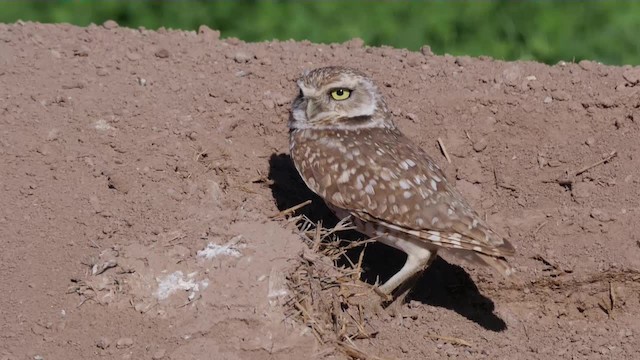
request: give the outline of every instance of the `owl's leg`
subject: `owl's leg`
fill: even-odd
[[[406,296],[408,295],[415,286],[426,270],[437,257],[436,255],[436,251],[434,250],[426,265],[419,270],[413,275],[407,279],[404,283],[401,284],[394,290],[392,302],[384,306],[391,307],[396,306],[392,311],[399,312],[399,308],[405,301]]]
[[[414,283],[407,285],[414,285],[419,276],[436,257],[436,251],[427,249],[415,242],[394,237],[387,237],[389,238],[378,240],[384,243],[399,249],[407,253],[407,258],[403,267],[394,275],[377,289],[381,292],[389,296],[397,289],[402,286],[401,291],[401,296],[412,287],[403,286],[410,280]]]

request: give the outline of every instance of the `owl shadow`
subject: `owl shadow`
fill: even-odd
[[[439,256],[423,274],[405,301],[416,301],[433,306],[450,309],[488,330],[499,332],[507,329],[506,323],[494,313],[494,304],[492,300],[482,295],[469,274],[462,267],[449,263]],[[323,200],[308,189],[297,172],[289,156],[285,154],[273,154],[270,159],[269,179],[272,181],[271,190],[279,210],[288,209],[305,201],[311,199],[312,203],[297,211],[296,214],[307,216],[313,223],[322,222],[324,227],[332,227],[339,221],[325,204]],[[383,283],[398,271],[407,259],[405,253],[380,243],[371,243],[365,246],[350,249],[343,258],[339,260],[339,265],[349,266],[357,262],[362,251],[365,251],[362,264],[363,271],[362,280],[370,284]],[[365,239],[363,235],[355,231],[340,232],[340,238],[347,240]]]

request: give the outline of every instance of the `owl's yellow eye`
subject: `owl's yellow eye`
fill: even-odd
[[[349,98],[352,91],[347,89],[341,88],[338,89],[332,90],[330,94],[333,99],[338,101],[345,100]]]

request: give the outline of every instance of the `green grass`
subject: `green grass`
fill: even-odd
[[[248,41],[303,39],[324,43],[342,42],[354,37],[360,37],[369,45],[385,45],[416,50],[425,44],[430,45],[436,54],[449,53],[455,55],[487,55],[504,60],[529,59],[550,63],[588,59],[610,64],[640,64],[640,1],[392,1],[382,2],[360,1],[300,1],[296,2],[274,1],[92,1],[68,0],[30,2],[0,1],[0,22],[14,22],[18,19],[51,23],[65,22],[83,26],[112,19],[124,26],[154,29],[161,27],[193,30],[202,24],[221,31],[224,37],[236,37]]]

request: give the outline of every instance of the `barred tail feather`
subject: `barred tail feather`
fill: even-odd
[[[473,264],[477,264],[485,266],[489,266],[504,276],[507,277],[511,275],[515,272],[515,269],[509,264],[505,258],[493,256],[477,252],[466,250],[450,249],[446,249],[446,253],[448,253],[458,258],[466,261]]]

